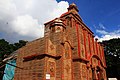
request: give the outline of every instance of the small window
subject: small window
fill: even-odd
[[[59,26],[56,30],[56,32],[60,32],[61,30],[61,28]]]

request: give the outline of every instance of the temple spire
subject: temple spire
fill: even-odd
[[[73,2],[71,5],[70,3],[70,6],[68,8],[68,12],[73,12],[78,13],[79,11],[77,7]]]

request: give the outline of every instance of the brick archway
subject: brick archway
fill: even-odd
[[[104,77],[105,72],[104,71],[104,67],[102,62],[98,56],[97,55],[93,55],[91,58],[89,63],[87,63],[91,66],[89,66],[89,70],[91,73],[90,72],[91,78],[93,80],[104,80],[105,76]]]
[[[91,55],[91,58],[90,56],[89,60],[90,65],[92,65],[91,62],[92,58],[96,58],[99,62],[99,63],[102,67],[106,68],[106,67],[103,61],[101,61],[101,58],[97,55]]]

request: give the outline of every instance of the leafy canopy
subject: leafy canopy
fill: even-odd
[[[106,41],[101,42],[105,45],[104,46],[105,50],[104,49],[105,53],[106,60],[107,66],[107,76],[110,77],[119,77],[120,75],[120,38],[116,38],[118,39],[113,39]]]

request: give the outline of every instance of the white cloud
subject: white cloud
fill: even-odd
[[[51,16],[53,16],[60,17],[58,16],[64,13],[62,12],[65,12],[68,7],[68,3],[67,3],[63,1],[59,2],[58,4],[51,14]]]
[[[102,23],[99,23],[98,26],[95,25],[93,25],[96,28],[96,33],[98,33],[99,34],[99,36],[97,35],[95,36],[95,38],[98,38],[98,41],[99,41],[101,42],[105,40],[109,40],[114,38],[120,38],[120,28],[118,27],[118,30],[113,30],[112,32],[110,32],[106,30],[106,26],[104,26]],[[118,26],[120,26],[118,25]]]
[[[98,29],[103,30],[107,28],[101,23],[99,23],[98,26],[94,25],[92,26],[96,29]]]
[[[104,30],[98,30],[97,28],[96,32],[102,34],[106,35],[107,33],[108,35],[108,32]]]
[[[105,29],[105,26],[101,23],[99,23],[99,26],[101,29]]]
[[[117,26],[120,28],[120,25]]]
[[[4,34],[6,36],[2,36],[0,35],[2,38],[6,38],[8,40],[14,39],[15,41],[21,39],[32,40],[40,37],[43,36],[44,32],[43,24],[48,21],[55,18],[55,17],[59,17],[62,13],[66,12],[69,5],[68,2],[64,1],[59,2],[59,3],[55,0],[0,0],[0,33]]]
[[[97,37],[99,36],[95,36],[95,38],[99,38],[97,39],[101,42],[105,40],[109,40],[115,38],[120,38],[120,29],[114,31],[112,32],[108,32],[104,30],[97,30],[95,31],[103,36]]]
[[[41,35],[42,37],[43,33],[43,29],[44,31],[43,25],[39,25],[38,20],[37,19],[33,19],[33,17],[28,15],[23,15],[25,16],[20,16],[16,17],[16,19],[10,24],[12,24],[11,29],[18,34],[22,36],[31,36],[32,34],[32,37],[36,37]]]

